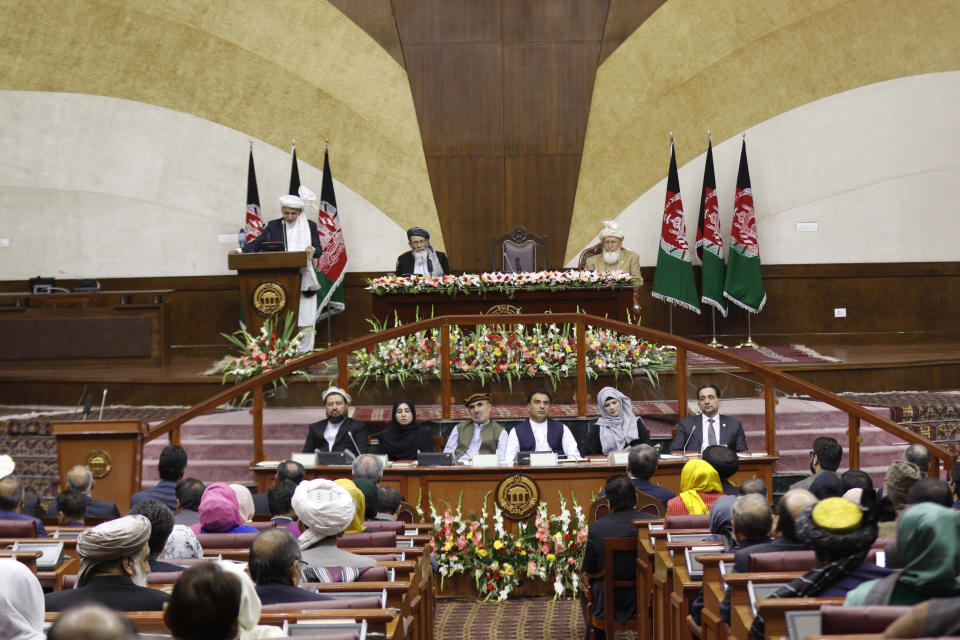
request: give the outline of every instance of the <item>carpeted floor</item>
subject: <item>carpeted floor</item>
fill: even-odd
[[[435,640],[540,640],[545,638],[552,640],[583,640],[585,627],[579,601],[573,600],[552,601],[548,598],[512,598],[504,602],[496,603],[479,603],[472,600],[458,599],[441,599],[436,601],[436,613],[434,622]]]

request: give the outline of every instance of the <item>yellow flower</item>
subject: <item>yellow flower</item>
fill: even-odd
[[[500,550],[503,546],[503,545],[502,541],[498,539],[493,542],[493,546],[495,549]]]
[[[518,539],[518,541],[515,541],[515,547],[519,548],[521,547],[521,543]]]
[[[486,557],[488,554],[487,550],[485,549],[479,549],[477,552],[478,555],[482,557]]]
[[[543,361],[542,357],[538,356],[535,360],[536,363],[538,364],[542,364],[543,362]]]
[[[453,544],[452,542],[448,542],[443,546],[444,551],[448,551],[452,548]]]
[[[473,535],[473,532],[471,531],[466,534],[466,539],[472,539]]]
[[[513,576],[515,572],[514,568],[510,565],[508,564],[504,564],[503,569],[504,573],[508,576]]]
[[[547,561],[552,562],[556,560],[556,556],[555,555],[551,553],[546,556]]]
[[[526,556],[527,554],[525,550],[521,550],[520,553],[521,556]]]
[[[568,353],[572,352],[572,348],[568,345],[564,345],[564,348],[567,353]]]

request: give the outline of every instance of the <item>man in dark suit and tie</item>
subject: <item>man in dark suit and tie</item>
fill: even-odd
[[[311,453],[318,449],[322,452],[350,451],[356,455],[367,452],[367,432],[365,423],[354,420],[348,416],[348,409],[351,398],[347,392],[337,387],[330,387],[322,393],[327,418],[310,425],[303,452]]]
[[[86,503],[86,515],[101,517],[120,517],[119,508],[114,503],[93,498],[90,494],[94,485],[94,480],[91,470],[83,465],[75,465],[67,472],[66,479],[69,488],[75,490],[84,495],[84,499]],[[57,516],[57,504],[55,500],[48,508],[48,515]]]
[[[697,389],[698,403],[702,415],[683,418],[679,421],[670,447],[670,451],[690,451],[701,452],[708,446],[716,444],[724,445],[736,451],[746,451],[747,446],[743,429],[739,420],[718,413],[722,401],[719,390],[715,385],[706,384]]]

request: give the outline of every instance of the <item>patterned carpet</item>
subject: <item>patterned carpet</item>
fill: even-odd
[[[891,420],[896,422],[922,436],[944,445],[953,450],[955,454],[960,455],[960,393],[944,392],[908,392],[860,393],[846,393],[839,395],[864,405],[886,407],[891,410]]]
[[[434,626],[436,640],[535,640],[546,638],[553,640],[583,640],[585,627],[579,602],[574,600],[553,601],[547,598],[512,598],[504,602],[496,603],[479,603],[472,600],[458,599],[437,599]]]
[[[35,410],[3,407],[0,411],[0,416],[13,416],[0,419],[0,452],[9,454],[15,459],[17,475],[21,477],[27,490],[36,493],[45,501],[54,498],[58,491],[57,464],[55,439],[50,434],[49,422],[81,419],[80,415],[67,411]],[[168,407],[106,407],[103,413],[103,420],[161,420],[179,413],[184,408]],[[99,417],[99,408],[91,413],[90,421]]]

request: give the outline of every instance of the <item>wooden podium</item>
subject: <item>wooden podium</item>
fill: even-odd
[[[141,421],[117,421],[55,422],[50,423],[51,433],[55,436],[61,489],[65,488],[64,480],[69,469],[76,464],[89,466],[95,478],[94,497],[116,503],[122,512],[129,505],[132,493],[140,490],[141,480],[143,439],[148,427]]]
[[[300,269],[307,265],[306,252],[287,252],[239,254],[233,253],[228,255],[228,267],[238,272],[240,283],[240,291],[247,330],[254,335],[258,333],[266,319],[277,316],[281,321],[288,311],[292,311],[295,322],[298,316],[300,295]]]

